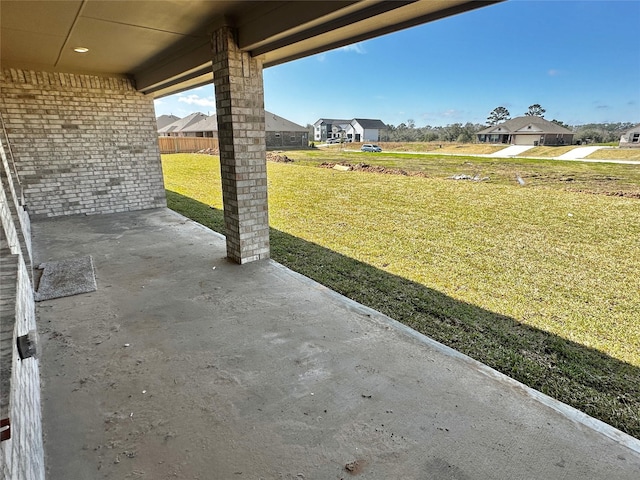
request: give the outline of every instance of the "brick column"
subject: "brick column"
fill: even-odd
[[[269,237],[266,160],[264,94],[261,62],[245,52],[240,52],[234,37],[234,29],[223,27],[213,34],[212,42],[213,52],[213,68],[220,154],[227,253],[229,258],[241,264],[269,257]]]

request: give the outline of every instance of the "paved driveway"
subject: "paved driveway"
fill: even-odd
[[[564,154],[557,157],[557,159],[564,160],[571,160],[582,159],[586,157],[592,153],[596,151],[607,147],[599,146],[592,146],[588,147],[579,147],[572,150]]]

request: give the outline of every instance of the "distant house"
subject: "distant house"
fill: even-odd
[[[308,129],[304,127],[272,113],[265,111],[266,146],[268,149],[281,148],[290,148],[294,147],[303,148],[307,148],[309,143],[309,133]]]
[[[156,118],[157,124],[157,128],[158,130],[178,120],[180,120],[180,118],[174,115],[162,115]]]
[[[640,124],[627,131],[622,135],[620,139],[619,146],[625,148],[640,148]]]
[[[184,118],[178,120],[161,128],[158,128],[158,132],[159,136],[188,136],[183,133],[183,129],[202,120],[207,118],[207,116],[200,112],[195,112]]]
[[[573,132],[553,122],[548,121],[543,118],[535,116],[523,116],[509,120],[497,125],[489,127],[478,132],[477,135],[478,141],[484,143],[522,145],[545,145],[550,146],[567,145],[571,145],[573,141]]]
[[[322,142],[336,138],[342,138],[345,131],[350,123],[350,120],[336,119],[325,119],[321,118],[314,123],[314,140]]]
[[[303,147],[304,148],[308,147],[308,138],[309,134],[308,129],[275,114],[265,111],[265,121],[266,147],[270,149],[281,148]],[[158,130],[158,135],[163,136],[198,137],[218,138],[218,128],[216,115],[207,116],[198,112],[188,116]]]
[[[217,116],[215,114],[204,118],[183,128],[181,131],[186,137],[199,137],[218,138]]]
[[[347,138],[354,142],[377,142],[380,138],[380,130],[386,130],[387,126],[380,120],[374,119],[353,119],[347,128],[346,133]]]
[[[329,141],[333,139],[343,139],[349,141],[361,142],[368,141],[378,141],[380,137],[380,130],[384,130],[388,127],[380,120],[368,119],[359,119],[355,118],[351,120],[333,119],[327,119],[321,118],[314,123],[314,141]]]

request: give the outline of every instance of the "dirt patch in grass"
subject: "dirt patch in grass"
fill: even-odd
[[[436,145],[435,148],[426,151],[437,153],[442,153],[464,155],[476,155],[493,154],[508,147],[510,145],[496,145],[488,144],[490,145],[480,144],[444,144],[440,145]]]
[[[458,154],[459,155],[474,155],[491,154],[501,150],[510,145],[475,144],[471,143],[465,144],[442,142],[376,142],[377,145],[381,147],[384,152],[408,153],[409,152]],[[346,143],[342,145],[344,149],[353,150],[359,150],[364,143]]]
[[[268,161],[280,163],[291,163],[295,161],[281,152],[267,152],[266,156],[266,160]]]
[[[196,154],[215,155],[219,155],[219,148],[215,147],[216,148],[210,148],[212,147],[201,150],[197,151],[199,152],[195,152]]]
[[[510,170],[498,169],[494,173],[498,178],[498,184],[501,177],[513,177],[510,183],[514,184],[518,182],[523,186],[532,187],[551,186],[575,193],[579,193],[640,199],[640,192],[637,186],[631,182],[626,182],[623,177],[590,173],[577,172],[547,172],[543,173],[522,171],[522,173],[515,174]],[[428,178],[433,178],[433,176],[423,171],[390,167],[363,163],[354,164],[347,162],[324,162],[318,165],[320,168],[333,169],[337,166],[344,171],[351,171]],[[493,177],[479,174],[470,162],[466,169],[473,174],[455,173],[447,178],[462,180],[491,181]]]
[[[337,165],[344,167],[348,171],[355,171],[373,173],[393,175],[413,176],[425,178],[429,176],[423,172],[417,171],[407,171],[402,169],[390,168],[378,165],[372,165],[361,163],[356,164],[323,162],[318,166],[322,168],[334,169]]]
[[[583,193],[597,195],[601,195],[619,197],[624,197],[629,198],[640,199],[640,193],[635,192],[617,191],[598,191],[578,189],[567,189],[571,191],[578,193]]]

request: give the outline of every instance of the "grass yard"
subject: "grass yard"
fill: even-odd
[[[504,145],[482,144],[475,143],[471,144],[444,142],[378,142],[377,144],[386,152],[429,152],[434,154],[443,153],[461,155],[476,154],[492,154],[507,147]],[[359,150],[363,143],[348,143],[341,146],[337,145],[325,148],[332,149],[338,149],[342,148],[350,150]]]
[[[534,147],[518,155],[521,157],[557,157],[572,150],[576,148],[576,146],[568,145],[570,146],[540,146]]]
[[[272,258],[357,301],[370,306],[537,389],[640,438],[640,291],[636,274],[640,269],[640,199],[640,176],[638,166],[545,161],[489,159],[336,152],[285,152],[295,163],[268,163]],[[223,228],[218,157],[202,155],[164,155],[163,166],[170,207],[220,232]],[[322,161],[355,163],[364,162],[424,172],[428,178],[316,168]],[[492,178],[485,182],[448,180],[453,173],[478,173]],[[514,180],[517,174],[525,180],[524,188]]]
[[[417,152],[435,155],[442,154],[452,154],[458,156],[492,154],[510,146],[506,144],[460,143],[449,142],[378,142],[385,153],[403,153]],[[615,147],[597,150],[586,158],[592,159],[615,160],[640,160],[640,148],[617,148],[618,143],[614,142],[610,144],[593,144]],[[569,146],[540,146],[532,148],[517,156],[524,158],[546,157],[550,158],[557,157],[580,146],[573,145]],[[336,144],[320,148],[326,152],[339,152],[343,150],[359,150],[363,143],[346,143],[342,145]]]
[[[616,148],[612,149],[601,149],[594,152],[586,158],[593,159],[603,159],[607,160],[611,159],[620,160],[631,160],[640,161],[640,148]]]
[[[354,164],[364,162],[368,164],[404,169],[409,172],[421,172],[429,177],[443,179],[457,174],[476,175],[489,178],[492,185],[519,186],[517,179],[519,177],[525,181],[527,188],[542,187],[558,190],[615,196],[627,196],[640,199],[640,165],[574,162],[553,160],[488,158],[465,156],[414,155],[406,153],[386,152],[373,154],[354,151],[336,151],[314,150],[312,151],[296,151],[286,152],[287,156],[295,160],[299,165],[316,166],[326,161]]]

